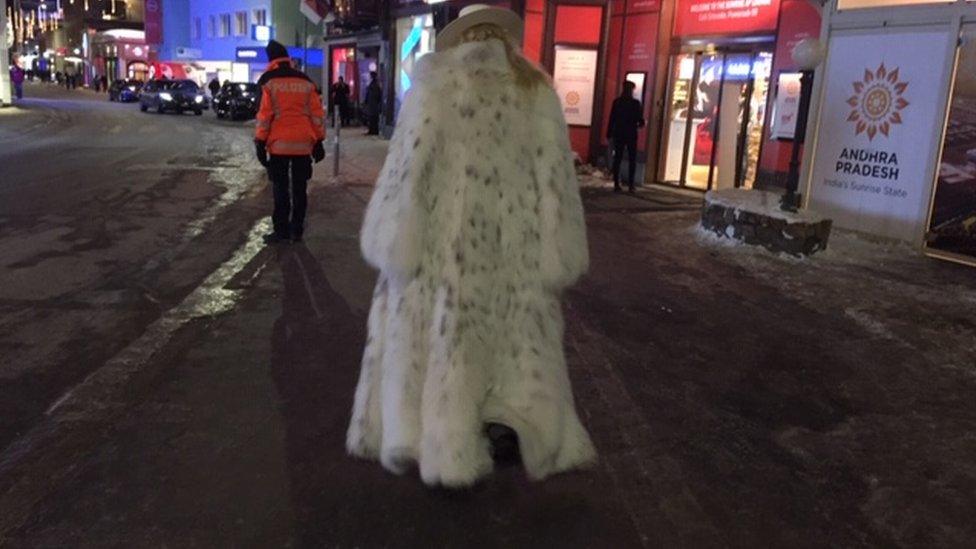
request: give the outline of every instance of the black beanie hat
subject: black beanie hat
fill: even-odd
[[[290,56],[285,46],[275,40],[271,40],[266,47],[266,53],[269,61],[281,58],[286,58]]]

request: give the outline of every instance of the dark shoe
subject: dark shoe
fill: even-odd
[[[613,190],[615,193],[619,193],[622,192],[622,188],[617,184],[615,184]]]
[[[292,233],[291,240],[295,242],[302,242],[303,238],[303,232],[301,231],[293,231]]]
[[[263,235],[263,239],[266,244],[275,244],[289,241],[288,238],[277,233],[273,232]]]
[[[512,429],[504,425],[493,423],[488,423],[486,431],[491,443],[491,453],[494,461],[501,464],[513,464],[520,462],[520,454],[517,433]]]
[[[630,195],[631,194],[635,194],[635,188],[634,186],[630,186],[628,191]]]

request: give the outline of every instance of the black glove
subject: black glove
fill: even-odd
[[[321,162],[325,157],[325,152],[322,140],[318,140],[315,144],[312,151],[312,157],[315,163]]]
[[[267,151],[265,142],[256,140],[255,145],[257,160],[262,166],[267,167],[269,163]]]

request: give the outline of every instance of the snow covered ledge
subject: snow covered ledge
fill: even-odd
[[[780,209],[780,194],[765,191],[738,189],[723,189],[705,194],[701,223],[703,228],[720,236],[742,241],[747,244],[761,246],[775,253],[784,253],[796,256],[807,256],[827,248],[832,221],[809,211],[785,212]]]

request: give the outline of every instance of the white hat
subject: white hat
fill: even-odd
[[[514,44],[521,46],[523,34],[523,23],[519,16],[513,11],[508,9],[492,7],[485,4],[472,4],[461,9],[459,17],[446,26],[436,37],[435,44],[435,51],[443,51],[460,43],[462,37],[465,31],[475,26],[483,24],[494,24],[504,29]]]

